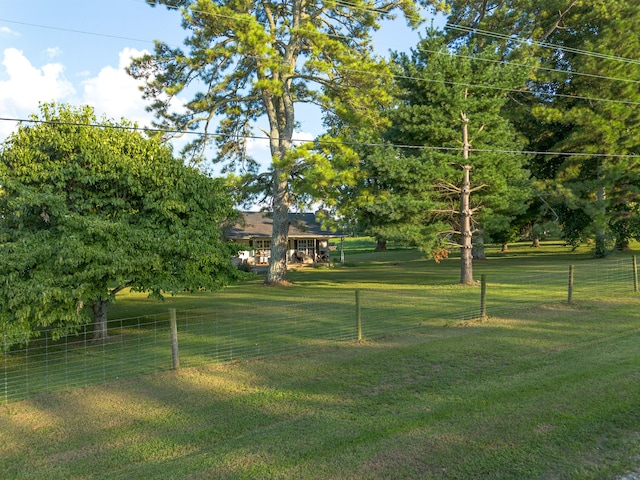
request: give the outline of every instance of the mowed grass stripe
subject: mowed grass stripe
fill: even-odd
[[[373,294],[382,307],[394,296],[407,301],[379,313],[381,325],[391,319],[392,333],[359,343],[316,343],[298,353],[225,365],[209,365],[141,377],[65,393],[41,395],[0,407],[0,478],[79,478],[362,479],[465,478],[616,479],[640,466],[640,377],[638,297],[627,290],[621,264],[608,279],[620,283],[612,299],[598,283],[598,293],[579,298],[572,304],[518,302],[517,290],[504,290],[502,302],[511,309],[483,320],[454,315],[462,304],[448,293],[472,292],[476,302],[478,289],[402,284],[406,271],[393,275],[395,265],[385,265],[393,287],[375,295],[379,279],[366,283],[359,267],[357,287],[370,286],[362,295]],[[316,270],[296,273],[294,287],[278,290],[247,284],[247,303],[260,296],[282,299],[309,291],[304,275],[325,281],[324,289],[351,294],[353,286],[341,279],[344,271]],[[424,289],[435,295],[420,318],[408,317],[415,329],[401,331],[399,319],[409,303],[429,298]],[[505,272],[515,278],[526,272],[527,256],[508,262],[502,257]],[[234,303],[242,297],[240,287],[232,289]],[[489,260],[486,268],[495,269],[497,261]],[[542,255],[536,255],[534,262],[539,269]],[[456,266],[445,265],[451,275]],[[545,286],[534,287],[542,295]]]

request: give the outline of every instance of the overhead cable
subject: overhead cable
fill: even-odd
[[[219,138],[238,138],[269,141],[269,136],[264,136],[210,133],[191,131],[186,131],[123,125],[108,125],[96,123],[67,122],[33,119],[27,119],[0,117],[0,121],[9,121],[19,123],[27,123],[68,126],[92,128],[126,130],[153,133],[176,134],[185,134]],[[292,143],[314,143],[320,145],[336,145],[395,148],[399,149],[437,151],[450,151],[459,152],[463,151],[463,147],[455,147],[395,144],[380,142],[351,142],[335,140],[319,139],[312,140],[291,138]],[[518,150],[508,149],[487,149],[469,148],[468,152],[487,153],[495,153],[519,155],[544,155],[574,157],[598,157],[615,158],[640,159],[640,155],[575,152]]]

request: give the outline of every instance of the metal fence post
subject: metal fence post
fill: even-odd
[[[482,273],[481,278],[481,290],[480,313],[480,317],[481,319],[485,319],[487,317],[486,312],[486,275]]]
[[[570,264],[569,269],[568,290],[568,298],[567,303],[571,305],[572,299],[574,280],[574,266]]]
[[[362,338],[362,331],[361,314],[361,310],[360,291],[356,289],[355,293],[356,307],[356,320],[357,334],[357,338],[358,342],[361,342]]]
[[[170,326],[171,345],[172,357],[172,369],[178,369],[180,365],[179,357],[177,328],[176,311],[175,307],[170,309],[169,308]]]

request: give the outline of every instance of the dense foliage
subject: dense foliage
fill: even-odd
[[[430,29],[410,55],[398,54],[393,58],[397,68],[396,82],[399,92],[395,105],[386,112],[390,126],[379,134],[390,146],[383,148],[361,149],[362,159],[359,183],[346,196],[344,214],[353,209],[361,227],[381,241],[392,240],[418,246],[436,260],[447,254],[453,245],[461,244],[461,185],[464,165],[470,165],[472,225],[468,234],[474,234],[480,255],[485,240],[503,242],[513,233],[515,219],[525,211],[532,191],[526,166],[527,156],[519,153],[524,145],[523,140],[504,113],[509,91],[520,86],[526,78],[526,71],[501,63],[494,51],[475,51],[471,46],[458,49],[457,53],[450,52],[443,33]],[[468,130],[467,146],[463,148],[463,128]]]
[[[173,157],[171,151],[153,139],[146,138],[125,122],[97,121],[91,108],[45,105],[33,124],[24,124],[5,142],[0,153],[0,311],[0,329],[6,345],[27,340],[43,328],[54,328],[59,335],[86,322],[92,311],[95,319],[94,336],[106,336],[106,312],[116,293],[127,287],[161,297],[164,292],[219,288],[238,278],[238,272],[231,263],[232,248],[223,242],[219,226],[236,215],[221,182],[207,177]]]
[[[188,51],[158,42],[154,53],[136,60],[129,70],[132,75],[146,80],[145,94],[152,102],[152,108],[165,125],[186,130],[207,129],[217,125],[216,135],[202,135],[186,149],[197,156],[203,154],[208,143],[216,143],[219,161],[239,162],[249,167],[253,164],[246,155],[246,140],[261,119],[266,119],[268,125],[264,130],[268,137],[272,162],[268,174],[253,176],[250,167],[247,182],[259,187],[271,200],[273,223],[270,263],[266,283],[279,283],[285,280],[288,233],[288,212],[296,192],[291,186],[305,178],[315,185],[339,184],[330,165],[322,155],[306,155],[308,148],[296,149],[293,141],[298,104],[309,103],[319,106],[323,115],[329,112],[351,124],[364,125],[375,123],[380,117],[370,114],[391,100],[391,70],[385,61],[372,55],[372,32],[395,11],[405,15],[413,26],[417,24],[419,7],[428,5],[431,1],[383,0],[374,4],[368,0],[311,2],[304,0],[255,2],[220,0],[155,0],[148,3],[182,8],[183,24],[189,35],[185,41]],[[186,91],[193,98],[177,113],[170,109],[168,98]]]
[[[456,211],[454,196],[450,196],[448,208],[441,193],[460,190],[462,156],[461,119],[466,118],[469,131],[469,161],[472,185],[484,187],[475,192],[476,242],[484,240],[505,244],[526,233],[535,242],[547,232],[558,232],[572,245],[594,241],[595,256],[604,256],[612,246],[625,249],[630,239],[640,238],[639,196],[640,192],[640,136],[638,132],[640,100],[637,87],[640,80],[638,2],[609,0],[593,6],[592,2],[547,0],[540,2],[517,0],[495,2],[450,0],[448,22],[442,33],[430,29],[410,54],[397,54],[396,86],[401,90],[389,115],[392,127],[370,136],[375,143],[382,137],[395,148],[361,150],[361,172],[357,186],[346,191],[342,213],[356,217],[357,226],[381,240],[391,239],[419,245],[432,254],[441,252],[442,232],[455,231],[455,217],[445,218],[442,213]]]
[[[520,131],[528,137],[530,149],[539,153],[531,163],[531,168],[567,241],[575,245],[595,238],[595,256],[603,256],[614,242],[623,249],[630,239],[640,236],[637,208],[640,184],[638,157],[640,153],[640,95],[637,86],[640,81],[640,64],[638,57],[640,42],[639,6],[637,1],[607,0],[602,2],[549,0],[540,1],[514,0],[496,2],[453,0],[448,33],[452,45],[473,41],[500,52],[503,59],[517,63],[526,58],[536,58],[537,65],[523,91],[512,95],[509,116]]]

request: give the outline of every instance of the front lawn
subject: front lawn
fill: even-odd
[[[0,406],[0,477],[4,479],[136,478],[305,479],[615,479],[640,467],[640,354],[639,296],[632,291],[629,255],[621,255],[601,262],[591,261],[585,251],[572,253],[556,243],[532,252],[527,245],[515,245],[508,254],[492,253],[488,261],[476,263],[476,273],[488,277],[488,319],[467,312],[476,312],[480,287],[458,288],[456,258],[437,265],[423,260],[415,251],[398,248],[385,252],[351,253],[350,265],[291,271],[292,287],[277,289],[263,286],[259,278],[216,294],[170,298],[157,309],[194,307],[216,309],[242,302],[259,310],[261,301],[289,303],[313,295],[350,297],[355,290],[362,291],[364,341],[312,342],[292,353],[222,364],[213,363],[60,392],[43,394]],[[128,317],[158,306],[135,294],[119,300],[113,315]],[[401,329],[399,318],[419,299],[422,318]],[[566,303],[567,265],[576,267],[574,303]],[[368,322],[395,327],[367,335]]]

